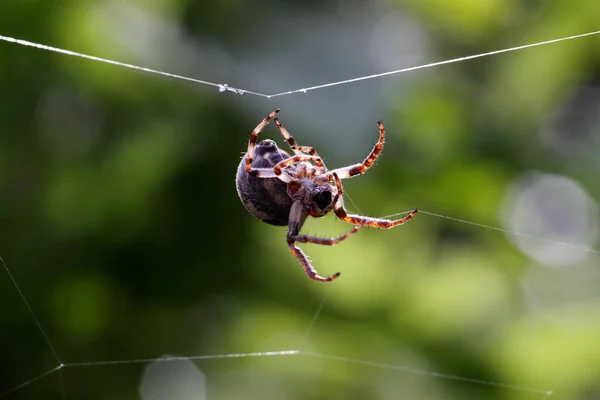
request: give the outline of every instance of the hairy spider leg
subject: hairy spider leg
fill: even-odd
[[[349,166],[333,170],[322,176],[329,179],[335,174],[338,174],[339,179],[345,179],[365,173],[374,163],[381,153],[384,145],[385,135],[385,131],[384,126],[381,121],[378,121],[379,133],[379,139],[369,155],[364,160],[362,163]]]
[[[316,163],[321,163],[322,165],[322,161],[319,157],[307,155],[302,155],[295,155],[281,161],[273,167],[273,173],[277,176],[281,175],[284,171],[283,168],[292,164],[305,161],[312,161]],[[324,167],[316,167],[322,170]]]
[[[301,249],[294,245],[294,239],[288,237],[288,246],[294,255],[300,262],[305,272],[310,279],[321,282],[330,282],[336,279],[340,276],[340,271],[330,276],[325,277],[318,275],[317,271],[312,266],[310,262],[306,256]]]
[[[418,213],[418,209],[416,209],[409,214],[407,216],[397,220],[389,220],[382,218],[375,218],[357,215],[348,214],[344,207],[342,193],[343,195],[343,190],[341,181],[337,173],[333,173],[333,177],[337,187],[339,196],[334,208],[334,212],[339,219],[357,225],[363,225],[383,229],[390,229],[396,226],[402,225],[410,220]]]
[[[308,235],[300,234],[290,238],[288,238],[288,245],[293,253],[299,260],[309,278],[321,282],[331,282],[341,275],[339,272],[327,277],[319,276],[302,250],[295,246],[294,242],[307,243],[311,243],[328,246],[332,246],[354,235],[363,225],[355,225],[353,229],[338,237],[334,238],[325,238]]]
[[[293,202],[290,211],[288,225],[288,230],[286,238],[288,246],[293,254],[300,262],[305,272],[310,279],[321,282],[330,282],[337,278],[340,274],[339,272],[327,277],[320,276],[308,259],[302,250],[295,246],[295,242],[301,228],[309,214],[303,205],[301,200],[297,200]]]
[[[363,225],[355,225],[353,229],[340,236],[333,238],[323,238],[310,235],[298,234],[299,231],[306,217],[300,208],[300,203],[295,203],[290,212],[290,223],[288,230],[287,242],[290,249],[294,255],[300,262],[305,272],[310,279],[321,282],[331,282],[341,275],[339,272],[327,277],[320,276],[310,262],[302,250],[295,246],[295,242],[306,243],[311,243],[328,246],[332,246],[354,235]],[[335,204],[340,196],[337,192],[332,202]]]
[[[281,110],[277,109],[272,112],[260,122],[251,134],[249,139],[248,146],[246,154],[246,171],[250,174],[253,169],[252,165],[254,154],[254,150],[258,136],[258,135],[262,130],[268,123],[268,122]]]
[[[248,148],[245,157],[246,172],[252,176],[262,178],[277,178],[284,182],[289,183],[294,179],[284,171],[280,171],[277,173],[271,168],[253,168],[252,164],[254,157],[256,141],[257,141],[258,135],[268,123],[280,110],[278,108],[272,112],[260,122],[251,134],[248,144]]]
[[[363,225],[355,225],[353,229],[340,236],[333,238],[326,238],[309,235],[300,234],[295,236],[294,239],[296,242],[305,243],[310,243],[327,246],[332,246],[354,235]]]
[[[306,153],[312,156],[318,157],[320,158],[314,162],[320,167],[326,169],[324,163],[317,153],[313,146],[301,146],[296,143],[292,135],[287,130],[280,122],[278,118],[274,118],[274,121],[286,141],[296,155],[301,155],[302,153]]]

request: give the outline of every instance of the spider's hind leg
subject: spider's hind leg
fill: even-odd
[[[268,123],[280,110],[278,109],[272,112],[260,122],[251,134],[249,139],[247,151],[245,156],[246,158],[245,164],[246,168],[246,172],[255,176],[259,174],[253,172],[252,163],[254,158],[255,148],[258,136],[258,135],[262,130]]]
[[[358,215],[348,214],[343,205],[343,189],[341,181],[337,174],[334,171],[333,177],[338,190],[338,197],[334,207],[334,212],[338,218],[346,222],[356,225],[363,225],[383,229],[389,229],[403,224],[407,222],[411,219],[418,213],[418,209],[416,209],[404,217],[396,220],[390,220],[383,218],[375,218]]]
[[[325,168],[324,162],[322,160],[318,155],[314,147],[308,146],[301,146],[296,143],[292,135],[287,130],[280,122],[277,117],[273,119],[275,123],[279,129],[282,135],[290,147],[296,155],[301,155],[305,153],[318,158],[314,161],[318,167]]]
[[[368,170],[375,162],[381,153],[383,149],[385,138],[385,129],[383,123],[380,121],[378,121],[379,135],[379,139],[372,150],[370,154],[364,160],[362,163],[357,164],[333,170],[334,171],[329,172],[329,176],[331,176],[335,173],[341,179],[345,179],[350,178],[354,176],[362,174]]]
[[[277,171],[273,168],[256,168],[252,166],[256,153],[255,151],[258,135],[268,123],[280,110],[278,109],[272,112],[260,122],[251,134],[248,144],[248,148],[245,157],[245,168],[248,175],[260,178],[277,178],[285,183],[289,183],[294,179],[280,167]]]

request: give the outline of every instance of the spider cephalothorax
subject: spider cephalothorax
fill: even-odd
[[[373,165],[383,148],[385,132],[382,122],[378,122],[379,130],[379,140],[369,155],[362,163],[329,171],[312,146],[297,146],[293,138],[278,120],[274,118],[275,123],[294,153],[293,156],[278,148],[274,141],[268,139],[256,144],[258,134],[280,110],[276,110],[271,113],[255,128],[250,137],[247,150],[238,167],[236,181],[238,194],[246,209],[257,218],[272,225],[288,226],[287,239],[288,246],[301,263],[309,278],[323,282],[328,282],[337,278],[340,273],[325,277],[319,276],[302,251],[294,243],[312,243],[331,246],[353,235],[363,226],[368,226],[387,229],[404,224],[418,213],[417,209],[398,221],[347,214],[343,204],[343,191],[341,180],[362,174]],[[300,229],[309,215],[313,217],[321,217],[332,211],[342,220],[354,224],[354,228],[345,234],[336,238],[323,238],[299,234]]]

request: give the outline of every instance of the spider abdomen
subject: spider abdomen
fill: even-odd
[[[238,194],[243,204],[248,211],[258,219],[270,224],[280,226],[288,225],[289,214],[292,204],[292,200],[287,192],[287,184],[276,178],[261,178],[249,175],[246,170],[246,154],[242,159],[238,167],[236,179],[236,186]],[[273,140],[266,140],[256,145],[252,165],[253,168],[272,168],[279,162],[290,157],[290,155],[284,151],[279,149]]]

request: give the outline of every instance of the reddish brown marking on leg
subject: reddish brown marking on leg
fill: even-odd
[[[246,162],[245,164],[246,168],[246,172],[254,176],[257,174],[251,172],[254,153],[254,149],[257,139],[258,135],[262,130],[268,123],[268,122],[281,110],[277,109],[272,112],[260,122],[251,134],[249,139],[247,152],[246,155]]]
[[[317,166],[321,167],[325,167],[323,160],[319,157],[314,147],[306,146],[297,146],[296,149],[302,152],[307,153],[312,156],[316,157],[315,162]]]
[[[343,197],[343,187],[340,179],[338,175],[334,172],[333,171],[332,175],[338,191],[336,199],[336,203],[333,204],[337,205],[337,202],[338,198]]]
[[[314,236],[306,235],[297,235],[294,237],[295,241],[302,243],[310,243],[328,246],[332,246],[354,235],[363,225],[356,225],[353,229],[342,235],[338,237],[334,238],[323,238]]]
[[[348,173],[349,177],[354,176],[362,174],[367,168],[366,166],[361,164],[350,169]]]
[[[297,149],[300,151],[310,154],[310,155],[315,156],[317,155],[316,151],[313,147],[307,146],[297,146]]]
[[[368,156],[358,168],[351,170],[350,175],[351,176],[364,173],[367,169],[371,167],[382,152],[385,138],[385,130],[383,125],[381,121],[378,121],[379,133],[379,141],[374,147],[371,152]]]
[[[411,219],[419,212],[417,208],[405,217],[397,220],[389,220],[381,218],[375,218],[356,215],[351,215],[347,214],[343,207],[341,208],[336,208],[334,211],[336,215],[342,220],[356,225],[359,224],[363,224],[367,226],[383,229],[390,229],[397,226],[401,225],[407,222]]]
[[[320,276],[317,272],[312,266],[303,252],[299,248],[294,245],[294,240],[288,237],[288,245],[290,249],[294,255],[300,262],[305,272],[310,279],[321,282],[330,282],[336,279],[340,276],[339,272],[330,276],[326,277]]]
[[[253,158],[248,154],[246,157],[246,172],[251,175],[254,176],[256,176],[256,171],[252,171],[252,166]],[[249,150],[251,147],[252,153],[254,149],[254,146],[250,147],[249,145]]]
[[[284,127],[280,122],[278,118],[275,118],[274,121],[277,126],[284,137],[284,138],[289,145],[290,147],[294,149],[298,147],[295,141],[292,136]]]
[[[276,175],[280,175],[282,173],[282,169],[289,165],[299,162],[304,161],[312,161],[316,162],[321,159],[313,156],[305,155],[296,155],[279,162],[273,169]]]
[[[307,146],[299,146],[295,141],[292,135],[285,128],[276,117],[274,121],[284,138],[288,144],[294,151],[298,152],[303,152],[307,153],[312,156],[318,157],[316,151],[313,147]],[[320,167],[325,167],[323,162],[320,158],[314,161]]]
[[[402,225],[410,220],[418,213],[418,209],[416,209],[407,216],[397,220],[389,220],[382,218],[375,218],[357,215],[348,215],[340,198],[334,205],[334,212],[339,219],[357,225],[362,225],[384,229],[390,229],[396,226]],[[343,187],[339,176],[335,173],[332,174],[338,191],[338,196],[342,198],[343,192]]]
[[[361,164],[356,164],[348,167],[340,168],[335,170],[342,179],[349,178],[358,175],[362,174],[372,166],[381,153],[383,149],[385,138],[385,130],[383,124],[378,120],[379,132],[379,139],[377,143],[374,147],[369,155],[364,160]]]

